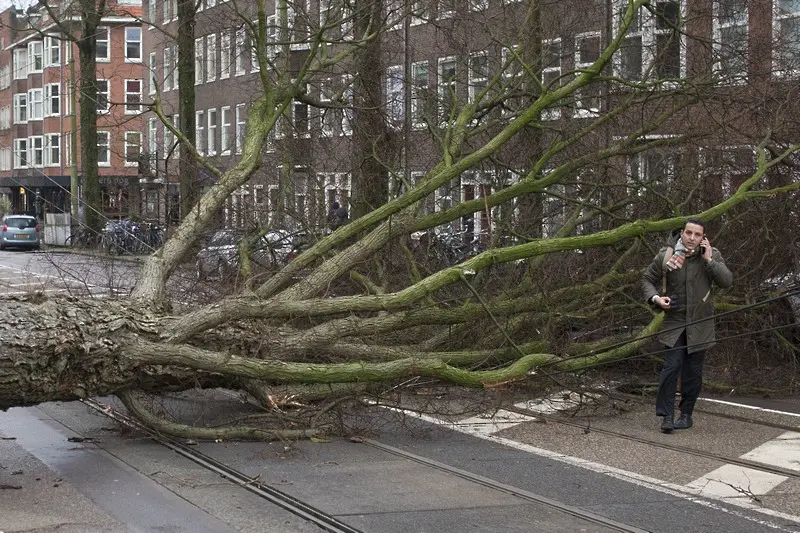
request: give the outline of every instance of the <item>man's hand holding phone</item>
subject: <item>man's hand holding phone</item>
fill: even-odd
[[[700,250],[702,257],[707,263],[711,263],[712,259],[712,248],[709,239],[705,236],[700,243]]]

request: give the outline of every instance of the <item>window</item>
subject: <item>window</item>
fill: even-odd
[[[125,166],[138,166],[142,145],[142,134],[138,131],[126,131],[124,134],[124,140]]]
[[[428,102],[430,97],[429,90],[429,83],[428,62],[416,62],[411,65],[411,76],[412,80],[411,93],[411,106],[412,124],[416,127],[424,127],[426,116],[428,108]]]
[[[343,107],[341,116],[340,135],[344,136],[348,136],[352,133],[353,115],[353,100],[352,79],[352,75],[344,75],[342,78],[342,105]]]
[[[748,33],[748,19],[747,0],[715,0],[714,5],[714,49],[715,59],[714,68],[722,81],[735,82],[741,79],[747,75]]]
[[[177,146],[174,146],[177,142],[173,133],[169,131],[169,137],[170,143],[168,147],[171,151],[172,157],[176,157],[180,154]],[[176,131],[180,131],[180,115],[176,113],[173,117],[172,124]],[[165,135],[165,144],[167,139],[166,134]]]
[[[469,56],[469,103],[475,103],[483,90],[485,90],[488,84],[489,72],[489,67],[488,54],[485,52],[479,52]]]
[[[217,122],[217,109],[214,108],[207,111],[207,123],[208,127],[207,134],[207,155],[216,155],[216,144]]]
[[[13,156],[12,155],[13,153],[11,147],[0,148],[0,170],[7,171],[12,169]]]
[[[589,33],[581,34],[575,36],[575,54],[574,58],[575,68],[578,70],[589,68],[600,56],[601,50],[601,36],[599,32],[593,32]],[[600,101],[598,87],[594,85],[581,88],[575,95],[575,116],[592,116],[598,112],[600,108]]]
[[[164,159],[175,155],[175,151],[173,149],[175,142],[175,136],[171,129],[165,124],[163,128],[164,146]],[[178,115],[174,115],[171,120],[173,127],[179,128],[179,124],[177,120]]]
[[[206,57],[206,66],[205,70],[207,82],[215,80],[217,75],[217,45],[216,34],[211,34],[206,37],[207,42]]]
[[[207,143],[205,131],[205,116],[204,111],[196,111],[195,132],[195,148],[198,153],[202,155],[203,154]]]
[[[246,35],[244,27],[236,30],[234,55],[235,65],[235,75],[239,76],[246,73],[245,66],[245,60],[246,50],[245,41]]]
[[[411,0],[410,5],[410,11],[412,15],[411,25],[414,25],[426,22],[430,19],[430,14],[429,10],[430,4],[429,0]]]
[[[230,106],[225,106],[220,108],[221,116],[221,125],[220,148],[220,153],[225,155],[230,154],[231,142],[231,110]]]
[[[195,85],[202,84],[204,80],[205,59],[204,58],[204,38],[200,37],[200,38],[195,39]]]
[[[141,112],[142,90],[142,80],[138,79],[129,80],[125,80],[125,114],[136,114]]]
[[[60,50],[61,42],[56,36],[48,36],[44,38],[44,53],[45,67],[60,65]]]
[[[28,70],[28,66],[27,49],[21,48],[13,50],[13,75],[14,79],[23,79],[27,78]]]
[[[0,130],[5,130],[10,128],[12,123],[12,106],[5,106],[0,109]]]
[[[266,43],[266,56],[267,60],[271,60],[275,58],[278,52],[279,48],[275,43],[278,42],[278,16],[273,14],[266,17],[266,31],[265,35]],[[322,10],[322,5],[320,9]]]
[[[785,74],[800,71],[800,2],[796,0],[775,0],[775,19],[773,24],[774,40],[776,44],[774,55],[775,66],[780,74]]]
[[[172,12],[172,0],[163,0],[163,23],[165,24],[171,21],[172,15],[171,10]]]
[[[175,90],[179,90],[179,71],[177,67],[178,61],[178,49],[177,45],[172,47],[170,70],[172,74],[172,86]]]
[[[151,24],[148,27],[148,29],[153,29],[154,25],[156,22],[156,0],[148,0],[148,19]]]
[[[294,98],[292,105],[292,122],[294,129],[294,133],[296,137],[308,137],[310,133],[309,108],[310,106],[297,98]],[[302,93],[307,95],[307,86],[305,91]]]
[[[44,137],[40,136],[32,136],[29,140],[29,166],[40,167],[44,166]]]
[[[444,123],[449,120],[450,115],[456,101],[456,63],[455,58],[449,57],[439,59],[438,72],[439,112],[440,121]]]
[[[250,60],[251,72],[255,72],[260,71],[260,66],[258,54],[259,47],[257,35],[252,32],[253,31],[248,31],[249,40],[250,56]],[[258,21],[253,21],[253,27],[257,30],[258,28]]]
[[[230,77],[230,69],[231,65],[230,61],[231,57],[231,36],[229,31],[223,31],[220,35],[220,79],[226,79]]]
[[[148,118],[148,152],[150,159],[154,161],[158,158],[158,141],[157,137],[158,131],[158,119],[154,118]]]
[[[27,93],[19,93],[13,95],[13,107],[14,123],[17,124],[26,123],[28,114],[27,113]]]
[[[110,60],[110,29],[107,27],[100,27],[97,29],[96,44],[96,60],[102,62],[106,62]]]
[[[438,16],[440,19],[445,18],[452,17],[456,10],[457,0],[437,0],[438,8]]]
[[[164,80],[163,83],[163,90],[166,91],[170,90],[174,88],[172,82],[173,80],[171,68],[172,66],[172,47],[165,47],[163,53],[164,58],[163,67]]]
[[[325,28],[324,37],[326,40],[335,41],[343,39],[352,38],[353,20],[353,15],[352,8],[348,0],[321,0],[319,5],[320,23],[320,28]]]
[[[46,103],[45,114],[47,116],[60,116],[60,85],[57,83],[45,85],[45,99]]]
[[[235,134],[235,153],[241,154],[244,146],[246,125],[245,110],[245,104],[237,104],[235,110],[236,131]]]
[[[98,164],[104,166],[110,166],[110,132],[106,131],[98,131],[97,134]]]
[[[142,62],[142,38],[141,27],[125,27],[125,62]]]
[[[157,66],[156,53],[152,51],[149,55],[149,60],[148,64],[149,68],[149,86],[148,91],[150,95],[156,94],[157,82]],[[166,54],[166,48],[165,51]]]
[[[13,155],[14,159],[14,163],[13,164],[14,168],[24,168],[28,166],[28,139],[18,139],[14,139],[14,151]]]
[[[557,88],[563,81],[561,77],[562,71],[562,48],[560,39],[542,41],[542,63],[541,80],[545,91],[549,91]],[[561,117],[561,108],[554,109],[546,109],[542,114],[542,118],[549,120],[554,120]]]
[[[468,0],[469,9],[472,11],[482,11],[488,9],[488,0]]]
[[[404,93],[403,66],[392,66],[387,69],[386,80],[386,106],[388,119],[393,126],[397,128],[402,127],[404,119]]]
[[[0,90],[4,90],[9,88],[11,83],[11,75],[12,77],[11,65],[7,64],[0,67]]]
[[[33,41],[28,44],[28,73],[38,72],[42,72],[44,66],[43,49],[43,45],[42,41]]]
[[[320,80],[320,101],[323,105],[320,109],[320,133],[322,137],[329,137],[333,136],[335,127],[336,119],[335,111],[332,107],[333,103],[333,92],[330,79]]]
[[[652,10],[638,9],[615,61],[615,72],[626,80],[642,80],[646,74],[659,79],[681,77],[684,58],[681,31],[682,24],[681,0],[659,0],[652,2]],[[615,14],[615,28],[618,28],[627,7],[627,2],[615,0],[617,8]]]
[[[41,120],[44,115],[44,104],[43,91],[42,87],[37,89],[32,89],[28,91],[28,120]]]
[[[61,138],[60,134],[49,134],[45,136],[45,165],[52,166],[60,166],[61,162],[61,146],[60,144]]]
[[[101,113],[109,112],[110,107],[110,85],[108,80],[100,80],[96,80],[97,86],[97,111]]]

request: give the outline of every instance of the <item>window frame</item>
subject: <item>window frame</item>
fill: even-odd
[[[195,149],[199,155],[205,155],[206,145],[207,141],[205,129],[205,110],[197,110],[195,113]]]
[[[97,28],[96,48],[95,50],[96,62],[111,62],[111,27],[101,26]],[[106,52],[105,56],[99,56],[98,53],[100,47],[99,43],[105,42]],[[104,34],[104,38],[100,37]]]
[[[111,132],[107,130],[97,130],[97,144],[98,166],[105,167],[111,167]],[[107,159],[106,161],[101,160],[102,147],[105,147]],[[106,143],[101,143],[100,136],[105,137]]]
[[[772,9],[773,43],[779,43],[773,46],[772,55],[773,71],[777,77],[788,77],[796,75],[800,72],[800,51],[798,51],[794,60],[794,68],[786,68],[781,57],[782,51],[779,45],[782,39],[782,34],[781,25],[783,21],[795,19],[800,19],[800,5],[797,11],[786,12],[782,12],[780,5],[781,0],[774,0],[772,4]],[[800,39],[800,20],[798,20],[798,34],[797,38]]]
[[[141,63],[143,60],[143,35],[141,26],[126,26],[124,29],[124,62],[129,63]],[[129,56],[129,45],[138,43],[138,56]],[[130,39],[129,34],[129,30],[138,31],[138,41],[134,39]]]
[[[206,137],[206,154],[209,156],[213,156],[217,154],[217,149],[216,136],[219,123],[219,113],[217,108],[209,108],[206,113],[207,126]]]
[[[59,83],[49,83],[44,85],[44,94],[45,110],[44,117],[61,116],[61,87]],[[53,94],[53,88],[57,89],[55,97]],[[54,102],[57,108],[54,112],[53,107]]]
[[[124,132],[124,167],[133,167],[138,166],[142,154],[143,142],[143,135],[141,131],[135,130],[128,130]],[[139,148],[137,156],[134,161],[130,161],[129,158],[128,149],[132,146],[138,146]],[[138,135],[139,139],[138,144],[129,142],[129,135]]]
[[[103,114],[110,113],[111,107],[111,85],[110,80],[106,79],[96,79],[97,87],[97,114]],[[102,101],[101,97],[103,94],[105,97],[105,108],[101,109],[99,106]],[[105,84],[105,90],[101,90],[101,83]]]
[[[124,106],[124,115],[136,115],[142,113],[143,89],[142,85],[143,81],[142,79],[123,79],[125,93]],[[129,91],[129,82],[134,82],[138,83],[139,88],[137,92],[133,92]],[[133,95],[139,98],[133,104],[129,103],[129,96]]]

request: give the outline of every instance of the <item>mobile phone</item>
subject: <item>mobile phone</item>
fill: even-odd
[[[703,244],[699,247],[699,251],[700,255],[704,255],[706,252],[706,248]],[[707,237],[704,235],[702,239],[703,240]]]

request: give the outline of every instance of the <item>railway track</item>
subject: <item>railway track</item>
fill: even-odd
[[[263,483],[205,454],[176,440],[162,435],[148,428],[137,421],[94,400],[87,399],[81,401],[99,413],[129,428],[145,434],[156,442],[182,456],[236,484],[269,502],[314,524],[324,531],[334,533],[363,533],[362,531],[343,522],[334,516],[288,494]],[[647,530],[617,521],[589,511],[513,486],[425,457],[398,448],[372,439],[363,439],[364,444],[382,451],[425,466],[460,478],[495,491],[511,495],[519,499],[540,504],[581,520],[619,533],[647,533]]]

